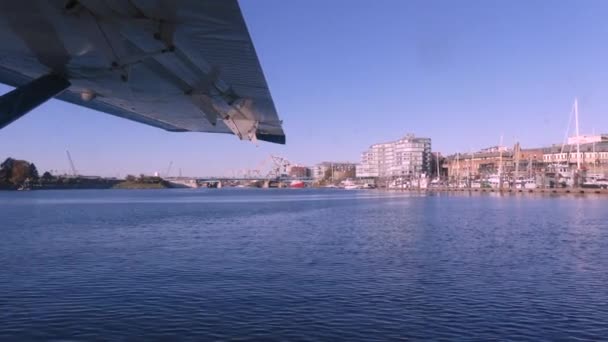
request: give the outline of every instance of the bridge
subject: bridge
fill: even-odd
[[[233,172],[233,176],[217,176],[195,177],[168,177],[169,171],[167,171],[167,175],[164,179],[170,183],[175,187],[191,188],[206,187],[216,188],[226,186],[235,186],[242,185],[258,187],[288,187],[292,181],[301,181],[307,183],[311,183],[314,181],[312,177],[292,177],[287,174],[288,168],[294,164],[282,157],[271,155],[258,164],[255,168],[240,170],[240,172]]]
[[[314,179],[310,177],[280,177],[271,179],[259,177],[170,177],[163,179],[165,180],[175,187],[182,188],[197,188],[201,187],[216,188],[220,188],[226,186],[231,186],[246,185],[254,187],[268,188],[273,187],[288,187],[292,181],[301,181],[309,184],[314,182]]]

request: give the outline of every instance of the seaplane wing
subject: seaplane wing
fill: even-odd
[[[261,140],[285,144],[285,135],[240,9],[236,0],[22,0],[0,2],[0,82],[17,88],[0,97],[0,129],[52,97],[82,106],[171,131],[180,132],[192,131],[197,132],[231,133],[244,140]]]

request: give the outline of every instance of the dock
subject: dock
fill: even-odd
[[[440,188],[414,189],[403,189],[405,190],[414,191],[437,192],[457,192],[464,193],[466,192],[471,193],[475,192],[480,193],[500,193],[507,194],[505,193],[522,194],[604,194],[608,195],[608,189],[592,188],[547,188],[525,189],[510,189],[488,188],[454,188],[442,187]]]

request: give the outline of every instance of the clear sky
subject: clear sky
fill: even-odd
[[[50,101],[4,129],[0,133],[0,159],[9,156],[34,161],[40,170],[69,170],[65,150],[69,149],[80,172],[86,174],[117,175],[164,172],[173,160],[173,176],[181,168],[184,175],[212,175],[229,174],[234,170],[254,168],[270,154],[281,155],[295,163],[310,164],[326,160],[358,161],[361,152],[374,143],[396,139],[409,132],[433,138],[433,150],[445,153],[474,150],[499,143],[501,134],[507,146],[519,140],[524,148],[562,142],[574,96],[580,98],[581,132],[608,132],[608,2],[603,0],[567,1],[526,1],[342,0],[242,0],[241,6],[287,136],[287,146],[262,143],[256,146],[230,135],[195,133],[172,133],[112,116],[56,101]],[[9,91],[8,87],[0,86],[0,92]]]

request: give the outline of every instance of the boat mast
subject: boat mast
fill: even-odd
[[[472,187],[472,183],[471,178],[473,163],[473,151],[471,147],[470,151],[470,155],[471,155],[469,166],[468,179],[468,186],[469,188]]]
[[[502,152],[503,136],[502,134],[500,138],[499,151],[499,160],[498,175],[498,179],[499,183],[498,188],[501,189],[502,187],[502,169],[503,165],[502,160],[503,154]]]
[[[460,170],[459,157],[459,153],[457,153],[456,158],[457,171],[456,178],[456,187],[459,188],[460,186]]]
[[[574,104],[575,120],[576,129],[577,149],[577,170],[581,171],[580,170],[581,166],[580,155],[580,144],[579,127],[578,106],[578,100],[575,96]]]
[[[595,141],[593,141],[593,160],[593,170],[595,174],[597,172],[596,167],[596,161],[599,159],[596,156]],[[593,131],[593,135],[595,136],[595,128]]]
[[[514,183],[516,188],[517,188],[517,184],[519,173],[519,168],[520,150],[520,146],[518,141],[514,147],[514,152],[513,150],[515,163],[515,168]]]
[[[440,180],[440,176],[439,159],[439,152],[436,152],[436,157],[437,155],[436,159],[437,175],[437,179],[438,181]]]

